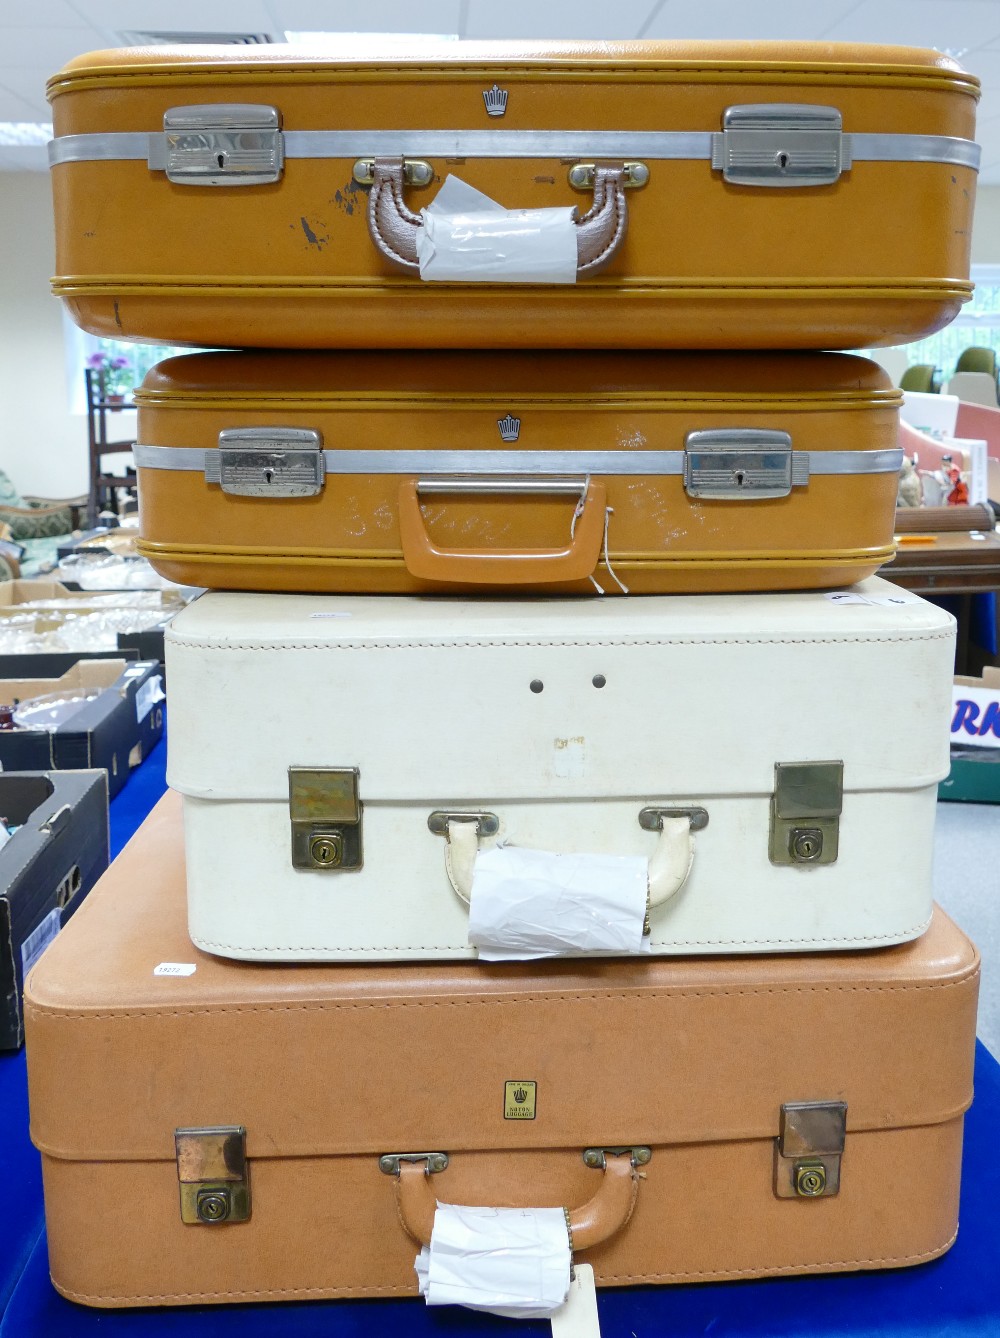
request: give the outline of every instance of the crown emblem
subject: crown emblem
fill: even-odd
[[[482,95],[488,115],[492,117],[499,117],[505,114],[508,96],[508,91],[501,88],[495,83],[491,89],[484,90]]]
[[[497,420],[497,424],[502,440],[506,442],[515,442],[518,440],[520,428],[520,419],[515,417],[509,413],[503,418]]]
[[[524,1104],[527,1099],[528,1093],[524,1087],[517,1087],[513,1093],[513,1099],[518,1104]]]

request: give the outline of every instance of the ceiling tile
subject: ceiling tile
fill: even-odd
[[[52,71],[74,57],[93,48],[93,38],[91,30],[86,28],[64,29],[51,29],[40,27],[26,27],[4,28],[0,24],[0,58],[5,66],[21,67],[40,70]]]
[[[59,68],[59,62],[55,62],[43,69],[0,66],[0,87],[5,88],[18,97],[31,113],[23,119],[49,119],[48,105],[45,94],[45,85],[47,78]]]
[[[67,0],[31,0],[31,4],[25,4],[22,9],[16,2],[8,6],[0,20],[0,27],[5,28],[46,26],[60,28],[89,27],[87,19],[81,16],[85,1],[78,10]]]
[[[469,0],[468,16],[463,35],[468,38],[617,40],[634,37],[648,18],[653,5],[652,0],[619,0],[612,4],[592,3],[586,6],[575,0],[519,0]]]
[[[824,35],[832,40],[841,40],[909,45],[955,50],[974,48],[990,42],[1000,34],[1000,6],[994,0],[905,0],[868,0],[827,27]]]
[[[127,4],[117,0],[77,0],[80,9],[94,25],[113,33],[123,29],[139,29],[177,31],[272,31],[274,24],[263,0],[171,0],[168,5],[159,0],[130,0]]]
[[[376,0],[356,0],[352,3],[329,4],[329,0],[268,0],[268,7],[280,29],[297,31],[384,32],[455,34],[459,31],[459,0]]]
[[[819,38],[832,23],[844,17],[856,4],[858,0],[840,0],[822,5],[804,3],[800,0],[774,0],[770,3],[741,3],[737,0],[703,0],[699,3],[691,3],[687,0],[667,0],[642,35],[652,39],[705,40],[810,40]]]
[[[44,172],[48,170],[47,149],[43,146],[30,147],[12,146],[0,146],[0,171],[5,172],[27,171]]]
[[[23,121],[36,122],[50,119],[47,110],[47,105],[43,95],[39,106],[22,99],[16,91],[5,85],[3,81],[7,72],[0,69],[0,121]]]

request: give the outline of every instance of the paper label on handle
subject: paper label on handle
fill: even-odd
[[[631,954],[648,951],[648,941],[643,938],[648,892],[648,861],[640,856],[562,854],[511,847],[498,847],[476,855],[470,898],[469,943],[478,948],[481,960],[520,960],[571,953],[604,952]]]
[[[576,1263],[566,1303],[551,1316],[552,1338],[600,1338],[600,1326],[594,1273],[591,1265]]]
[[[416,242],[421,278],[426,281],[473,282],[575,283],[578,259],[574,207],[562,207],[525,210],[509,210],[450,174],[433,202],[421,211],[422,226],[417,232]]]
[[[571,1250],[565,1214],[562,1208],[531,1209],[475,1207],[437,1203],[430,1246],[422,1249],[415,1262],[419,1288],[428,1305],[460,1304],[472,1309],[513,1318],[545,1318],[562,1308],[570,1291]]]

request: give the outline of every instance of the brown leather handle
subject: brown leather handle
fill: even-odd
[[[602,481],[589,479],[583,494],[583,502],[572,539],[564,548],[528,550],[502,548],[490,549],[443,549],[436,547],[427,531],[420,508],[419,480],[406,480],[399,486],[398,515],[403,558],[408,571],[418,579],[466,584],[485,584],[524,585],[575,581],[588,578],[598,565],[604,532],[606,505],[606,487]]]
[[[375,158],[373,166],[373,183],[369,198],[368,223],[372,240],[383,256],[396,266],[409,272],[419,272],[417,233],[423,225],[420,215],[408,209],[404,199],[404,159],[399,158]],[[628,213],[624,183],[626,171],[624,162],[600,162],[595,165],[593,203],[588,211],[575,219],[577,248],[577,276],[582,277],[598,272],[608,264],[620,247],[627,231]]]
[[[573,1251],[585,1251],[608,1239],[627,1224],[635,1208],[640,1180],[627,1151],[619,1155],[607,1154],[600,1184],[594,1196],[579,1207],[568,1210],[567,1215]],[[395,1188],[397,1211],[402,1226],[413,1239],[424,1246],[430,1243],[437,1201],[435,1183],[439,1177],[427,1174],[424,1163],[401,1161]]]

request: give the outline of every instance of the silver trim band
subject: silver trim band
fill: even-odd
[[[713,132],[477,130],[354,130],[346,131],[284,131],[284,158],[314,159],[383,156],[412,156],[446,158],[553,158],[573,161],[583,158],[666,160],[711,160]],[[852,161],[936,162],[979,169],[981,153],[978,143],[955,137],[900,134],[850,133],[843,136]],[[92,161],[147,161],[151,170],[166,170],[167,140],[162,132],[110,132],[61,136],[48,142],[49,165]]]
[[[332,475],[395,475],[421,477],[468,475],[525,475],[530,474],[614,476],[678,476],[684,474],[684,451],[475,451],[443,450],[434,452],[397,450],[323,450],[325,473]],[[810,475],[861,475],[898,473],[902,465],[903,450],[807,452]],[[205,472],[208,457],[217,454],[215,449],[136,445],[133,450],[136,468]]]

